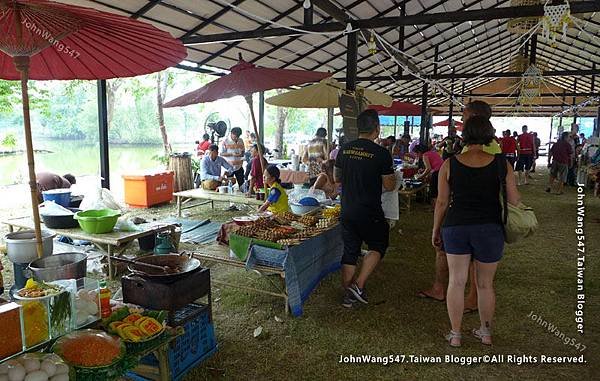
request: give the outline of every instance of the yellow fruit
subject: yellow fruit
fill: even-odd
[[[138,320],[142,318],[142,317],[140,314],[135,313],[131,314],[122,320],[128,323],[133,324]]]
[[[151,336],[156,334],[161,331],[163,327],[162,326],[158,321],[153,318],[148,317],[140,324],[138,325],[139,329],[143,332],[148,336]]]
[[[34,289],[39,287],[38,283],[33,279],[31,278],[27,280],[25,287],[27,289]]]
[[[124,323],[116,327],[116,331],[120,337],[126,339],[127,337],[127,336],[124,331],[127,327],[135,327],[131,324],[127,323]]]
[[[129,339],[134,342],[138,342],[146,336],[138,327],[132,326],[128,326],[123,329],[123,333],[127,336],[123,338]]]
[[[133,324],[137,327],[140,327],[141,324],[148,319],[150,318],[146,317],[140,317],[140,318],[136,320]]]

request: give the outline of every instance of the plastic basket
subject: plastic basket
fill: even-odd
[[[179,325],[183,326],[185,333],[181,336],[177,337],[170,347],[168,352],[169,366],[172,380],[180,380],[192,369],[216,352],[217,347],[210,309],[208,305],[197,303],[192,303],[175,312],[173,320],[169,322],[169,325],[175,326]],[[158,361],[154,355],[149,355],[142,359],[141,363],[154,366],[158,366]],[[136,380],[145,380],[145,378],[129,373],[128,372],[127,377]]]

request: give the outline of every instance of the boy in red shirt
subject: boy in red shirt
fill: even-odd
[[[530,171],[533,163],[534,157],[534,138],[532,134],[528,133],[528,128],[525,124],[522,128],[522,134],[518,136],[517,143],[518,141],[518,157],[515,170],[517,171],[518,175],[518,185],[524,184],[527,185]],[[522,180],[523,171],[525,171],[525,175],[523,181]]]
[[[517,143],[515,139],[511,135],[510,129],[503,132],[503,136],[500,140],[500,143],[503,155],[513,168],[516,160],[516,153]]]

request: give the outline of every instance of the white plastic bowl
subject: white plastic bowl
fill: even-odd
[[[300,204],[294,203],[290,203],[290,207],[293,213],[297,215],[303,215],[311,212],[315,210],[320,208],[320,206],[305,206]]]

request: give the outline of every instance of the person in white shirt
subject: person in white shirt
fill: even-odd
[[[220,155],[226,159],[233,169],[231,175],[235,176],[238,186],[241,188],[244,182],[244,173],[243,164],[245,151],[245,147],[243,139],[241,139],[242,130],[238,126],[231,129],[230,136],[224,139],[221,144],[220,151]]]

